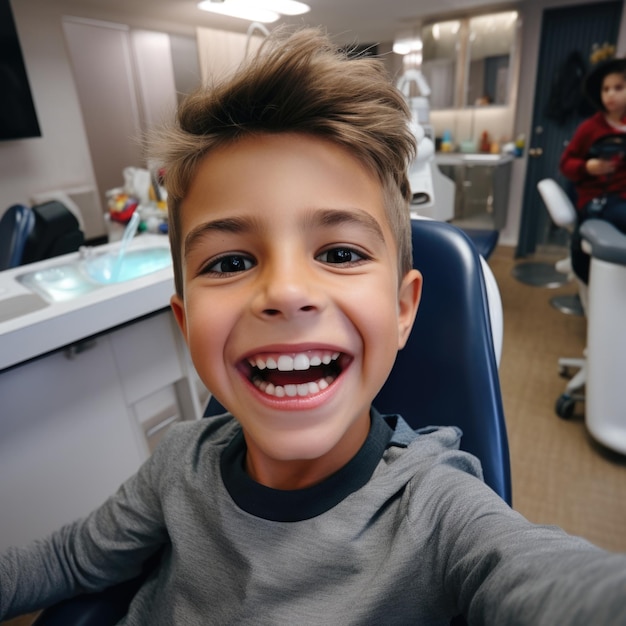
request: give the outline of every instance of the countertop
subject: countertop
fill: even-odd
[[[132,280],[101,286],[91,292],[63,302],[45,302],[17,280],[20,275],[37,270],[51,268],[79,259],[79,253],[74,253],[0,272],[0,371],[36,357],[78,342],[84,339],[167,307],[174,291],[173,272],[171,266]],[[135,250],[148,247],[169,247],[167,236],[147,234],[134,238],[128,250]],[[94,248],[99,252],[114,251],[120,246],[118,242]],[[12,316],[11,311],[22,307],[31,311]]]
[[[436,163],[439,165],[474,165],[497,166],[512,162],[515,158],[509,154],[468,153],[452,152],[437,152],[435,156]]]

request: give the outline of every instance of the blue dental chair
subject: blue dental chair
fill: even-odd
[[[0,271],[11,268],[77,251],[85,240],[77,219],[68,208],[56,200],[31,207],[17,203],[11,206],[0,217]]]
[[[24,205],[16,204],[11,206],[5,211],[0,220],[0,271],[3,270],[17,267],[23,263],[24,250],[29,236],[34,227],[35,221],[35,217],[31,209]]]
[[[461,448],[477,456],[482,462],[486,483],[507,502],[511,504],[511,488],[508,444],[487,302],[487,293],[480,259],[475,247],[463,232],[447,223],[427,220],[413,220],[412,224],[415,267],[424,275],[423,295],[415,324],[406,347],[399,354],[389,379],[374,401],[376,408],[383,413],[400,413],[413,427],[458,424],[464,431]],[[36,626],[103,626],[115,623],[124,616],[130,600],[143,581],[136,579],[96,594],[91,594],[65,601],[43,612],[36,622]],[[208,418],[224,411],[215,400],[211,400],[204,415]],[[147,570],[158,565],[150,564]]]

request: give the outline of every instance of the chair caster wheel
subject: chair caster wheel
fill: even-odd
[[[566,394],[563,394],[557,399],[555,407],[556,414],[563,419],[569,419],[573,416],[576,402],[572,397]]]

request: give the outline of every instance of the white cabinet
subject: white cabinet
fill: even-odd
[[[506,226],[513,157],[506,155],[447,153],[438,153],[435,159],[442,173],[454,181],[456,185],[455,206],[453,223],[462,227],[482,226],[502,230]]]
[[[123,327],[0,373],[0,551],[10,545],[19,545],[46,534],[63,524],[86,514],[101,502],[138,468],[170,425],[179,420],[200,418],[209,394],[199,383],[181,336],[168,309]]]

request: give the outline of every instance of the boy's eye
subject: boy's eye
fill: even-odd
[[[335,247],[327,250],[318,255],[316,259],[322,262],[332,264],[352,264],[367,259],[365,255],[354,250],[354,249],[346,247]]]
[[[202,273],[227,274],[242,272],[252,268],[256,263],[249,257],[239,254],[232,254],[220,258],[207,266],[203,269]]]

